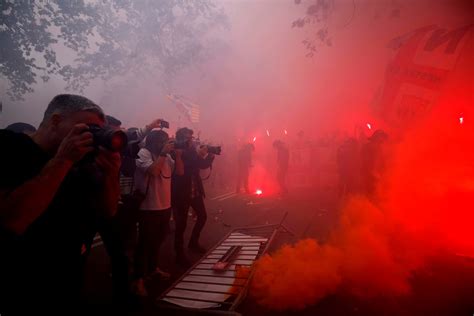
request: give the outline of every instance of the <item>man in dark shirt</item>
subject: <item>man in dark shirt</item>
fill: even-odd
[[[283,195],[287,194],[288,190],[286,184],[286,180],[289,164],[289,152],[288,148],[284,142],[280,140],[276,140],[273,144],[273,146],[277,151],[277,180],[280,187],[280,193]]]
[[[28,309],[33,309],[37,312],[60,313],[62,305],[77,308],[85,253],[90,245],[99,218],[113,216],[116,211],[119,192],[118,182],[120,156],[101,147],[95,148],[92,133],[88,132],[89,124],[104,126],[104,115],[100,107],[84,97],[73,95],[58,95],[50,102],[38,131],[29,136],[4,130],[0,131],[0,143],[3,148],[0,158],[0,245],[2,256],[0,263],[0,312],[6,315],[23,314]],[[87,154],[92,155],[84,159]]]
[[[189,207],[191,206],[197,215],[197,220],[194,226],[188,246],[192,250],[201,253],[206,251],[199,243],[199,237],[207,219],[207,215],[204,203],[205,192],[200,174],[200,169],[210,168],[214,159],[214,154],[209,154],[207,146],[201,146],[197,149],[192,145],[193,131],[187,128],[181,128],[176,133],[176,141],[179,147],[184,145],[185,149],[177,150],[177,154],[180,155],[184,166],[184,170],[182,174],[175,172],[172,179],[172,203],[176,225],[175,234],[175,243],[176,259],[177,263],[185,265],[189,263],[184,253],[184,232],[186,228]]]

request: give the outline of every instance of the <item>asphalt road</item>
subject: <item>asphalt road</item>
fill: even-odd
[[[329,296],[313,306],[297,312],[276,312],[265,309],[248,298],[242,303],[238,311],[244,315],[470,315],[474,315],[474,260],[449,254],[444,254],[432,260],[427,268],[412,277],[411,283],[413,291],[410,295],[399,298],[375,298],[362,300],[343,293]],[[236,194],[229,189],[209,190],[207,201],[208,221],[201,237],[203,246],[212,247],[232,229],[237,227],[278,223],[287,212],[284,224],[294,235],[285,233],[279,234],[272,245],[270,252],[278,248],[285,243],[292,243],[304,237],[311,237],[323,242],[336,224],[338,219],[338,203],[334,189],[292,189],[288,196],[281,198],[276,196],[256,195]],[[112,314],[111,283],[108,258],[99,238],[97,239],[87,264],[84,296],[91,314]],[[173,222],[172,228],[161,252],[161,268],[173,274],[171,280],[165,281],[153,280],[148,285],[149,299],[143,300],[139,310],[132,313],[134,315],[167,315],[155,308],[154,300],[187,269],[175,266],[172,246]],[[194,222],[190,216],[186,233],[188,238]],[[200,256],[189,254],[190,259],[197,261]]]

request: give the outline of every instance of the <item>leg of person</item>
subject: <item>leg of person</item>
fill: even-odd
[[[103,242],[110,259],[112,273],[113,295],[118,301],[122,301],[128,297],[129,293],[129,262],[124,243],[120,233],[119,223],[117,218],[114,217],[109,219],[103,219],[99,229],[99,233]]]
[[[236,193],[240,193],[241,182],[242,180],[241,172],[241,168],[238,168],[237,173],[237,178]]]
[[[281,169],[278,169],[277,174],[277,180],[280,191],[280,194],[283,190],[282,172]]]
[[[145,220],[143,224],[143,233],[145,261],[145,265],[144,276],[147,277],[153,272],[157,264],[157,253],[159,233],[158,229],[159,221],[159,211],[153,210],[146,211],[142,211],[145,216]]]
[[[205,207],[203,197],[199,196],[192,199],[191,204],[192,208],[193,208],[197,215],[197,220],[194,226],[189,243],[189,248],[195,251],[202,253],[207,250],[199,245],[199,240],[200,234],[205,224],[207,219],[207,215]]]
[[[250,193],[249,186],[249,168],[245,168],[243,172],[243,176],[244,186],[246,193],[248,194]]]
[[[285,180],[286,175],[285,170],[281,169],[278,170],[277,179],[280,189],[280,193],[283,194],[287,193],[287,190]]]
[[[158,275],[160,279],[168,279],[172,276],[168,273],[163,271],[159,268],[160,252],[161,246],[169,232],[169,225],[171,214],[171,207],[170,209],[157,211],[156,214],[157,218],[156,223],[156,247],[152,263],[152,267],[155,269],[152,271],[152,275]]]
[[[189,207],[189,203],[186,201],[176,201],[173,207],[173,215],[175,222],[175,237],[174,246],[176,254],[176,259],[177,263],[187,264],[188,263],[187,259],[184,254],[184,234],[186,227]]]
[[[117,218],[119,223],[119,231],[123,244],[127,258],[128,262],[129,270],[129,274],[131,276],[134,265],[134,255],[137,244],[137,226],[139,210],[130,208],[125,206],[121,206],[117,214]]]
[[[146,261],[145,238],[144,227],[146,219],[145,215],[141,209],[138,213],[138,240],[134,258],[134,275],[135,279],[134,286],[134,291],[136,295],[143,296],[147,296],[147,292],[144,283],[144,277],[146,269]]]

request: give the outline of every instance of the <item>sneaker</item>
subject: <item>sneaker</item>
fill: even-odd
[[[171,278],[171,274],[162,270],[158,267],[156,267],[156,269],[151,273],[150,277],[154,277],[156,276],[161,280],[167,280]]]
[[[141,279],[136,280],[132,286],[132,290],[135,295],[143,297],[149,296],[145,286],[145,282],[143,278],[139,278]]]
[[[207,249],[196,243],[197,244],[189,244],[188,248],[192,251],[198,253],[203,254],[207,252]]]

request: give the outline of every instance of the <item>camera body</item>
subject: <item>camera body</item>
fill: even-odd
[[[160,127],[161,129],[165,128],[169,129],[169,122],[165,121],[166,120],[161,120],[160,123]]]
[[[216,155],[220,155],[221,153],[221,146],[213,146],[207,145],[208,153],[211,153]]]
[[[222,150],[221,147],[222,146],[216,146],[204,145],[207,147],[208,151],[208,153],[211,153],[216,155],[220,155]],[[187,141],[182,142],[184,141],[176,142],[175,140],[174,145],[174,149],[177,149],[184,150],[190,147]]]
[[[101,146],[112,152],[121,152],[127,146],[128,140],[126,133],[121,130],[108,127],[101,128],[99,125],[91,124],[87,126],[89,126],[89,132],[93,134],[94,145],[97,149],[100,145]]]

